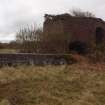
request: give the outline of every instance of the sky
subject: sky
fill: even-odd
[[[105,7],[105,0],[0,0],[0,42],[8,42],[15,39],[16,33],[20,28],[25,27],[29,25],[29,26],[34,24],[38,27],[43,25],[44,18],[44,14],[48,13],[49,14],[60,14],[68,12],[73,9],[80,9],[84,11],[89,11],[96,15],[96,17],[103,18],[101,19],[105,20],[105,11],[104,13]]]

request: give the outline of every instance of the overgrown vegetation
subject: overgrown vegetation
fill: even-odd
[[[0,69],[0,105],[104,105],[105,103],[105,75],[104,71],[105,65],[95,65],[89,64],[83,63],[85,64],[76,64],[69,66],[64,65],[62,66],[45,66],[41,67],[33,66],[21,66],[14,68],[9,68],[7,67]]]
[[[91,12],[87,11],[83,11],[80,9],[74,9],[70,11],[70,14],[75,17],[95,17],[95,15]]]
[[[40,46],[38,46],[42,39],[42,33],[43,33],[41,28],[38,28],[37,30],[37,28],[33,26],[34,27],[30,27],[26,28],[28,27],[19,30],[19,32],[17,32],[16,38],[16,42],[19,44],[21,44],[20,48],[21,50],[21,52],[25,52],[29,53],[32,52],[36,52],[37,54],[39,47]]]

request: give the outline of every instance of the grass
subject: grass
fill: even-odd
[[[14,53],[19,52],[14,49],[0,49],[0,53]]]
[[[105,66],[101,64],[94,65],[92,64],[75,64],[73,65],[68,65],[70,66],[65,65],[59,66],[50,66],[52,65],[46,66],[20,66],[13,68],[15,67],[5,67],[0,69],[0,105],[105,105]]]

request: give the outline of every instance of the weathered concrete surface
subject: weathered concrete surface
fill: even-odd
[[[19,54],[18,53],[16,54],[0,54],[0,63],[1,67],[3,65],[11,65],[9,66],[14,65],[25,64],[36,65],[51,64],[69,64],[73,62],[74,62],[74,61],[70,54],[31,54],[25,53],[27,54],[23,53]]]

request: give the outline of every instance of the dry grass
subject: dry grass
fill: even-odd
[[[13,68],[12,66],[11,68],[7,67],[1,69],[0,72],[0,105],[105,105],[105,66],[101,64],[94,65],[90,64],[73,64],[75,65],[67,66],[66,65],[60,66],[45,66],[41,67],[35,66],[20,66]]]
[[[0,53],[14,53],[19,52],[17,50],[13,49],[0,49]]]

